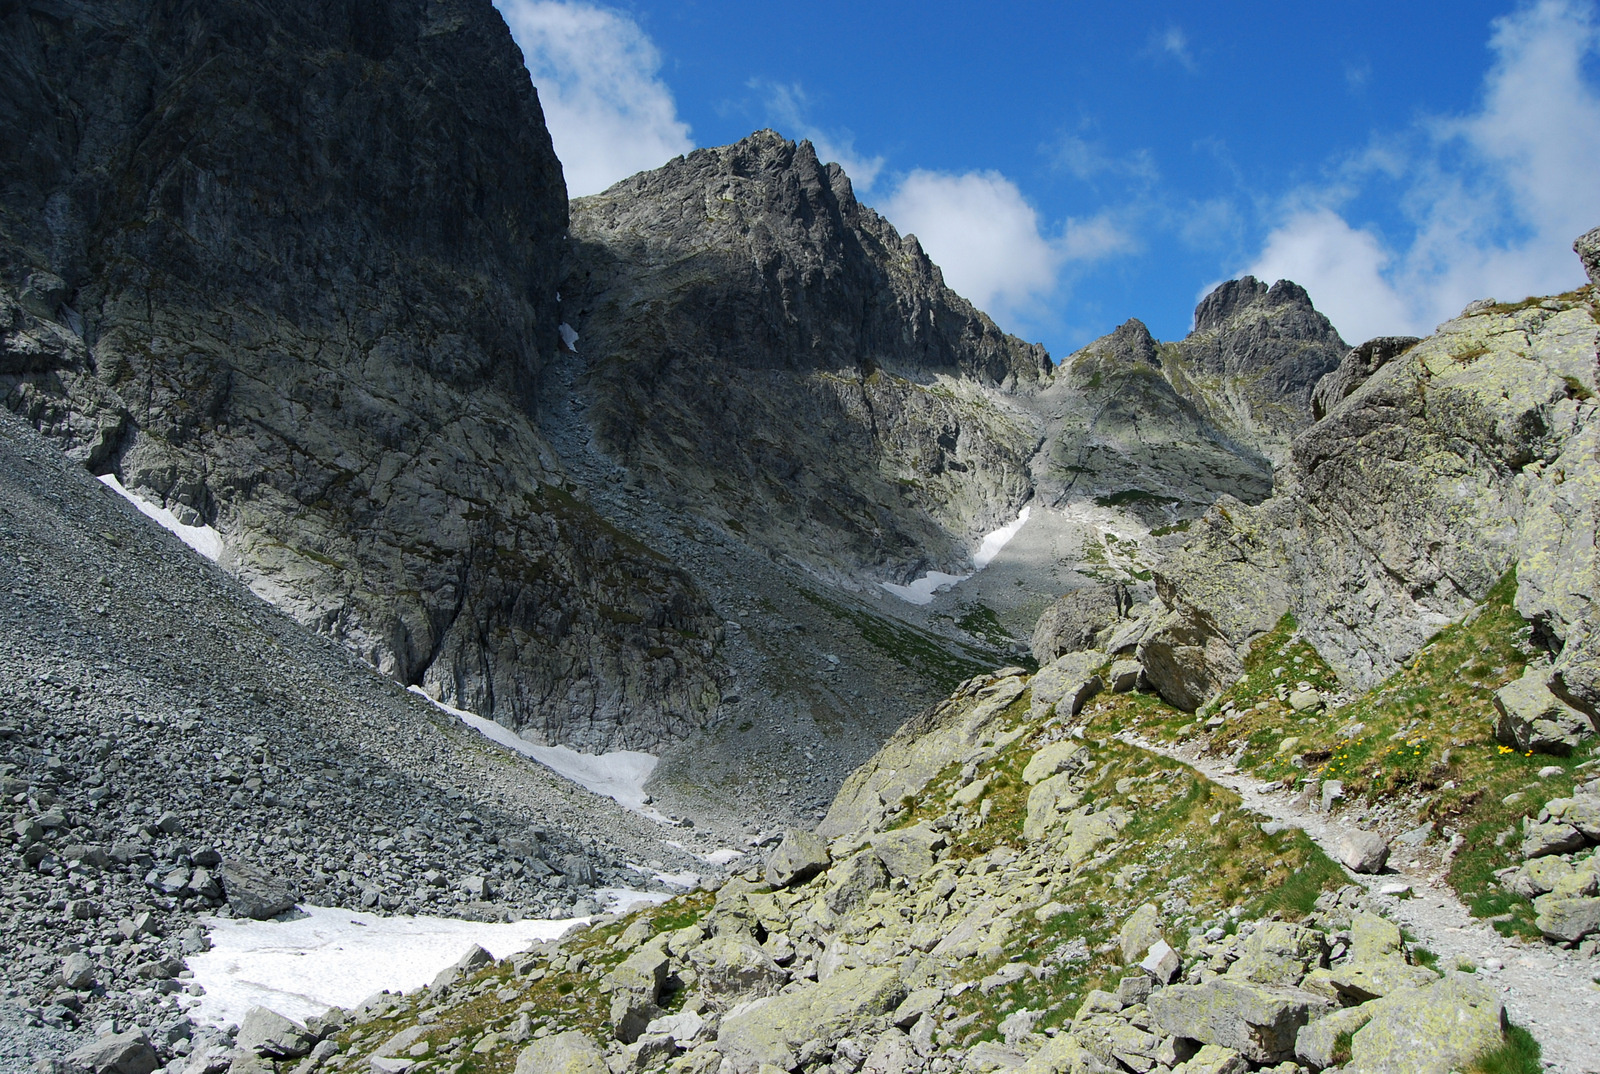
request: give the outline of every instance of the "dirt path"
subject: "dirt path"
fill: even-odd
[[[1479,973],[1500,985],[1509,1018],[1530,1031],[1541,1044],[1546,1069],[1554,1074],[1600,1074],[1600,988],[1594,981],[1600,962],[1563,949],[1506,938],[1470,914],[1436,871],[1403,869],[1376,876],[1354,875],[1354,881],[1366,887],[1381,911],[1408,930],[1420,944],[1437,954],[1443,967],[1464,959],[1479,967]],[[1198,756],[1196,751],[1167,748],[1131,735],[1121,735],[1125,742],[1181,761],[1195,768],[1209,779],[1239,794],[1245,807],[1277,821],[1302,828],[1324,851],[1335,858],[1339,838],[1353,828],[1337,817],[1301,809],[1284,790],[1265,791],[1265,785],[1222,761]],[[1406,898],[1380,894],[1381,888],[1398,883],[1410,884],[1413,896]]]

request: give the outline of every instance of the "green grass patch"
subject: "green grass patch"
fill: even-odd
[[[1524,1028],[1511,1024],[1507,1029],[1505,1041],[1500,1047],[1477,1058],[1468,1068],[1468,1074],[1542,1074],[1541,1049],[1536,1039]]]
[[[966,679],[988,672],[1007,663],[1009,658],[998,653],[948,639],[831,599],[804,587],[797,587],[797,591],[804,599],[823,610],[840,622],[853,627],[867,644],[947,692]]]

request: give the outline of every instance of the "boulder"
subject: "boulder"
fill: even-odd
[[[1140,969],[1144,970],[1154,982],[1165,985],[1170,983],[1177,977],[1182,965],[1179,955],[1165,940],[1157,940],[1149,949],[1139,964]]]
[[[759,946],[739,936],[718,936],[704,942],[689,953],[689,958],[699,977],[697,987],[717,1010],[727,1009],[740,1002],[777,994],[788,981],[788,974]]]
[[[82,990],[91,987],[95,981],[96,969],[94,961],[84,952],[74,952],[64,959],[59,970],[59,978],[64,987],[75,990]]]
[[[293,908],[299,897],[283,876],[241,862],[233,862],[222,865],[219,878],[230,909],[237,915],[257,920],[271,919]]]
[[[1032,637],[1031,646],[1033,657],[1042,667],[1064,654],[1098,648],[1097,640],[1120,623],[1133,602],[1126,587],[1119,585],[1095,585],[1069,591],[1048,606],[1037,621]]]
[[[1080,772],[1088,762],[1088,749],[1082,742],[1067,740],[1046,745],[1033,754],[1022,773],[1022,779],[1030,787],[1064,771]]]
[[[151,1074],[160,1064],[152,1044],[142,1031],[135,1029],[124,1033],[102,1036],[74,1051],[68,1058],[69,1063],[92,1074]]]
[[[1600,289],[1600,227],[1587,232],[1574,241],[1573,248],[1578,255],[1585,271],[1592,285]]]
[[[1495,691],[1493,698],[1499,716],[1495,730],[1497,741],[1521,751],[1566,756],[1595,730],[1589,718],[1555,695],[1547,686],[1547,673],[1536,667],[1529,667],[1520,678]]]
[[[1588,840],[1600,842],[1600,797],[1585,794],[1570,798],[1551,799],[1541,810],[1539,819],[1570,825]]]
[[[1072,787],[1073,773],[1063,772],[1047,779],[1035,786],[1029,795],[1023,833],[1025,839],[1031,841],[1042,838],[1062,821],[1064,814],[1078,807],[1082,798]]]
[[[317,1043],[317,1038],[301,1025],[267,1008],[253,1005],[247,1012],[236,1038],[236,1046],[241,1050],[267,1059],[278,1060],[294,1059],[307,1055]]]
[[[1537,821],[1525,818],[1523,839],[1521,845],[1521,854],[1526,859],[1566,853],[1583,847],[1586,841],[1582,832],[1573,825],[1557,821]]]
[[[1206,1043],[1189,1060],[1173,1069],[1173,1074],[1248,1074],[1251,1068],[1250,1063],[1238,1052],[1232,1049]]]
[[[1155,944],[1164,940],[1160,924],[1159,909],[1153,904],[1144,904],[1135,910],[1124,922],[1118,934],[1118,939],[1124,964],[1132,966],[1138,963]]]
[[[1142,671],[1142,666],[1135,660],[1116,660],[1111,666],[1107,676],[1107,684],[1112,693],[1125,693],[1133,690],[1137,687]]]
[[[841,866],[831,869],[828,877],[829,885],[824,894],[826,904],[834,913],[845,914],[865,904],[871,894],[888,886],[889,875],[877,854],[870,849],[859,852],[847,859]]]
[[[610,1074],[604,1051],[587,1035],[578,1031],[565,1031],[533,1042],[519,1054],[514,1074]]]
[[[932,867],[935,850],[943,847],[946,841],[944,835],[923,822],[907,828],[891,830],[873,838],[872,847],[891,876],[915,879]]]
[[[786,830],[782,838],[769,857],[766,866],[766,881],[775,888],[795,886],[809,880],[827,868],[831,861],[827,841],[814,833],[792,828]]]
[[[1309,972],[1322,966],[1328,954],[1326,935],[1316,929],[1281,921],[1270,921],[1260,924],[1245,940],[1239,957],[1227,973],[1230,978],[1266,985],[1298,986]]]
[[[1296,989],[1272,988],[1221,977],[1199,985],[1173,985],[1153,993],[1148,1002],[1151,1018],[1168,1034],[1233,1049],[1254,1063],[1275,1064],[1293,1058],[1296,1035],[1308,1022],[1332,1012],[1338,1005],[1331,999]]]
[[[1103,683],[1095,671],[1108,660],[1106,654],[1098,651],[1067,653],[1041,668],[1031,681],[1031,717],[1040,719],[1050,707],[1054,705],[1058,716],[1075,716],[1086,701],[1102,689]]]
[[[1399,991],[1372,1004],[1372,1017],[1352,1038],[1352,1061],[1347,1069],[1360,1074],[1448,1074],[1453,1070],[1464,1069],[1471,1060],[1503,1044],[1504,1014],[1500,996],[1492,985],[1466,974],[1452,974],[1427,987]]]
[[[1535,907],[1537,911],[1536,925],[1547,939],[1558,942],[1575,943],[1586,937],[1600,932],[1600,897],[1562,897],[1557,894],[1548,894],[1535,899]]]
[[[1346,1034],[1354,1034],[1370,1020],[1374,1012],[1373,1004],[1341,1009],[1309,1023],[1298,1032],[1294,1052],[1300,1060],[1318,1070],[1327,1068],[1348,1060],[1348,1055],[1336,1056],[1335,1051],[1339,1038]]]
[[[1339,860],[1348,868],[1355,873],[1370,874],[1381,872],[1387,861],[1389,852],[1389,842],[1379,833],[1368,831],[1351,831],[1341,836],[1338,845]]]
[[[438,973],[431,983],[430,988],[436,991],[446,988],[484,966],[491,964],[494,960],[491,953],[479,945],[474,945],[454,963]]]
[[[722,1018],[717,1044],[735,1074],[756,1074],[765,1063],[782,1070],[792,1070],[800,1064],[799,1050],[808,1046],[828,1049],[866,1021],[891,1013],[908,994],[899,969],[887,967],[839,970],[823,981],[756,1002]]]

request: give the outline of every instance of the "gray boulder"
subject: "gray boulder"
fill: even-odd
[[[1056,659],[1041,669],[1032,679],[1031,713],[1036,720],[1053,704],[1060,716],[1076,716],[1086,701],[1102,689],[1104,683],[1094,671],[1108,660],[1106,654],[1098,651],[1071,652]]]
[[[1493,698],[1499,716],[1495,730],[1497,741],[1521,751],[1566,756],[1594,731],[1594,725],[1588,717],[1564,702],[1548,689],[1546,672],[1536,667],[1528,667],[1520,678],[1495,691]]]
[[[777,994],[788,981],[788,974],[759,946],[737,935],[714,937],[689,952],[689,960],[699,976],[698,990],[705,994],[717,1010],[726,1009],[746,1000]]]
[[[1558,821],[1537,821],[1525,818],[1521,853],[1523,858],[1528,859],[1564,853],[1582,848],[1587,843],[1582,833],[1573,825]]]
[[[586,1034],[574,1030],[557,1033],[532,1043],[519,1054],[513,1074],[610,1074],[605,1052]]]
[[[766,1063],[780,1070],[794,1070],[799,1064],[799,1051],[808,1044],[828,1049],[863,1023],[892,1013],[908,993],[897,968],[841,969],[823,981],[761,1001],[740,1012],[724,1018],[719,1029],[718,1045],[735,1074],[756,1074]]]
[[[1578,255],[1591,284],[1600,289],[1600,227],[1587,232],[1574,241],[1573,248]]]
[[[1119,624],[1127,615],[1132,599],[1126,587],[1119,585],[1095,585],[1069,591],[1048,606],[1037,621],[1031,640],[1032,655],[1042,667],[1064,654],[1099,648],[1099,641]]]
[[[64,987],[75,990],[87,989],[93,985],[96,973],[96,966],[92,958],[82,952],[75,952],[64,959],[59,971],[60,981]]]
[[[1296,989],[1274,988],[1229,980],[1226,976],[1198,985],[1175,985],[1153,992],[1148,1002],[1151,1018],[1168,1034],[1233,1049],[1255,1063],[1274,1064],[1293,1058],[1296,1035],[1308,1022],[1332,1012],[1338,1005],[1329,998]]]
[[[891,876],[916,879],[933,866],[934,852],[945,845],[945,836],[923,822],[907,828],[891,830],[872,839],[873,848]]]
[[[237,915],[257,920],[271,919],[293,908],[299,897],[285,877],[244,863],[232,862],[221,866],[220,879],[230,909]]]
[[[1337,367],[1319,380],[1311,395],[1311,408],[1315,420],[1320,420],[1364,383],[1379,369],[1421,341],[1416,337],[1377,337],[1350,349],[1344,356]]]
[[[766,881],[775,888],[791,887],[803,883],[828,868],[831,861],[827,841],[813,832],[791,828],[786,830],[782,838],[769,857],[766,866]]]
[[[1600,897],[1561,897],[1552,893],[1535,898],[1536,926],[1548,940],[1564,943],[1576,943],[1585,938],[1600,932]]]
[[[1493,986],[1469,975],[1453,974],[1427,987],[1403,990],[1373,1002],[1371,1020],[1353,1036],[1351,1071],[1360,1074],[1448,1074],[1504,1042],[1504,1011],[1499,995]]]
[[[491,953],[479,945],[474,945],[454,963],[438,973],[429,986],[434,991],[439,991],[454,984],[484,966],[491,964],[494,960]]]
[[[842,866],[831,869],[824,897],[827,905],[834,913],[845,914],[865,904],[872,893],[888,886],[889,875],[877,853],[871,850],[864,850],[847,859]]]
[[[159,1065],[157,1054],[147,1036],[138,1029],[118,1034],[103,1036],[79,1048],[68,1057],[68,1062],[93,1074],[151,1074]]]
[[[303,1026],[267,1008],[255,1006],[248,1009],[236,1039],[236,1046],[241,1050],[267,1059],[280,1060],[294,1059],[307,1055],[317,1043],[317,1038]]]
[[[1371,874],[1380,872],[1386,864],[1390,849],[1388,840],[1379,833],[1359,830],[1346,833],[1340,837],[1338,844],[1339,859],[1347,868],[1356,873]]]
[[[1350,1058],[1335,1054],[1339,1037],[1357,1032],[1370,1020],[1374,1012],[1372,1005],[1363,1005],[1339,1010],[1309,1023],[1298,1032],[1295,1045],[1296,1058],[1318,1070],[1328,1068]]]

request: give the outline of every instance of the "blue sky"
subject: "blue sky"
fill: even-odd
[[[1135,315],[1165,340],[1188,332],[1196,299],[1215,282],[1246,272],[1298,280],[1351,343],[1379,333],[1426,332],[1476,297],[1509,299],[1569,289],[1584,281],[1570,241],[1600,221],[1600,16],[1591,0],[1451,4],[1393,3],[1290,4],[1244,3],[757,4],[702,0],[603,3],[496,0],[524,51],[575,197],[698,146],[723,145],[769,125],[846,166],[862,199],[921,240],[950,282],[1009,330],[1044,343],[1059,357]]]

